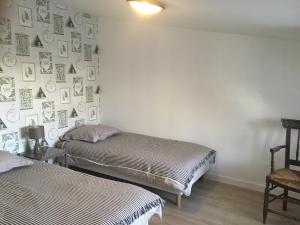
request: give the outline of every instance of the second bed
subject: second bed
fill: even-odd
[[[75,140],[76,135],[69,135],[61,145],[68,154],[68,161],[69,165],[118,178],[147,186],[172,193],[177,195],[176,202],[180,207],[182,195],[189,196],[193,185],[197,180],[207,173],[213,163],[215,162],[216,152],[209,148],[196,144],[153,137],[138,134],[122,132],[118,133],[98,142],[93,143],[81,140]],[[89,132],[88,126],[75,129],[76,134],[80,134],[80,129],[84,132]]]

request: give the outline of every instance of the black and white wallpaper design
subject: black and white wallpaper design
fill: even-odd
[[[73,9],[60,0],[14,0],[0,17],[0,141],[0,149],[16,152],[23,152],[28,145],[26,134],[26,127],[36,125],[44,125],[46,139],[50,145],[54,144],[60,135],[72,128],[83,124],[100,122],[100,107],[99,82],[99,48],[97,44],[98,38],[98,27],[97,18],[78,9]]]

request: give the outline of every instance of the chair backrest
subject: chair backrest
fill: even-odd
[[[291,165],[296,166],[300,166],[299,153],[300,131],[300,120],[285,119],[281,119],[282,124],[285,129],[286,127],[286,147],[285,164],[285,168],[289,168],[290,166]],[[292,130],[297,130],[297,135],[298,133],[297,139],[296,152],[296,156],[295,158],[291,158],[291,136]]]

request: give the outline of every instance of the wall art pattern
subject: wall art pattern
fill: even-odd
[[[70,129],[89,123],[96,124],[100,122],[100,95],[95,92],[99,85],[99,55],[94,51],[98,46],[98,18],[88,13],[68,6],[63,8],[56,6],[66,4],[61,0],[15,0],[12,5],[0,18],[0,113],[0,148],[12,152],[24,152],[27,141],[26,127],[34,125],[44,125],[46,139],[52,147],[60,136]]]

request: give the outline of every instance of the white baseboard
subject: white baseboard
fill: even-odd
[[[222,176],[214,174],[209,173],[208,175],[208,179],[213,180],[218,182],[227,184],[236,186],[247,189],[262,192],[264,192],[265,186],[262,184],[253,183],[246,181],[230,177],[224,176]]]
[[[264,193],[265,185],[261,184],[253,183],[246,181],[230,177],[217,175],[215,174],[209,173],[208,175],[208,179],[222,183],[228,184],[230,185],[237,186],[243,188],[260,192]],[[291,193],[290,191],[289,196],[300,199],[300,194],[292,192]],[[281,190],[280,188],[273,191],[271,191],[275,194],[279,194],[282,193],[282,188]]]

